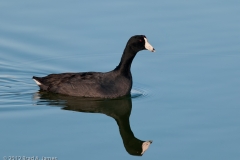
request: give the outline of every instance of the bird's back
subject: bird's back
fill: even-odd
[[[32,78],[40,84],[38,84],[41,90],[44,90],[52,92],[57,93],[73,96],[84,97],[89,97],[110,98],[114,98],[122,96],[129,94],[132,86],[132,80],[124,76],[122,76],[113,71],[105,73],[97,72],[68,73],[55,74],[51,74],[45,77],[34,77]]]

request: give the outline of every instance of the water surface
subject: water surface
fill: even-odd
[[[0,146],[1,150],[0,156],[19,156],[58,157],[58,159],[133,159],[138,157],[130,155],[125,148],[117,123],[112,117],[101,113],[87,113],[64,109],[65,101],[57,101],[47,98],[43,98],[39,95],[38,88],[31,78],[33,76],[44,76],[51,73],[93,71],[109,71],[116,67],[120,60],[122,52],[129,37],[136,34],[145,34],[157,52],[142,51],[136,57],[132,66],[132,71],[134,84],[132,92],[130,117],[129,124],[135,137],[142,140],[154,140],[142,159],[163,159],[167,160],[178,159],[210,160],[214,159],[223,160],[227,159],[236,160],[240,158],[240,129],[239,124],[240,104],[239,100],[240,94],[240,23],[239,19],[240,11],[240,2],[232,0],[228,1],[205,0],[180,2],[176,1],[159,1],[155,0],[134,2],[126,1],[57,1],[41,1],[37,2],[25,0],[21,1],[12,0],[1,2],[0,8],[0,57],[0,123],[1,133]]]

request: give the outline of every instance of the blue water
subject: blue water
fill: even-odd
[[[60,160],[71,159],[135,159],[140,157],[130,155],[126,150],[116,122],[112,117],[102,113],[84,113],[72,108],[66,110],[66,100],[56,100],[42,97],[37,86],[32,80],[32,76],[44,76],[51,73],[93,71],[99,71],[103,72],[111,70],[118,64],[123,50],[127,41],[132,35],[145,34],[157,52],[153,53],[146,51],[139,52],[132,65],[132,71],[134,84],[132,94],[130,109],[123,112],[130,113],[130,127],[135,136],[141,140],[154,140],[142,157],[143,159],[186,160],[210,160],[214,159],[223,160],[229,159],[236,160],[240,159],[240,100],[240,20],[240,2],[235,0],[225,1],[208,0],[196,1],[159,1],[155,0],[143,1],[54,1],[21,1],[11,0],[0,2],[0,111],[0,157],[6,158],[10,156],[43,157],[56,157]],[[125,103],[123,99],[119,104]]]

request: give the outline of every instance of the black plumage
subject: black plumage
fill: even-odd
[[[43,77],[37,77],[33,76],[33,78],[39,86],[41,90],[67,95],[73,96],[84,97],[112,98],[123,97],[121,96],[129,95],[132,87],[132,77],[130,68],[133,60],[135,56],[138,52],[142,50],[147,49],[154,52],[155,50],[148,42],[144,35],[137,35],[130,38],[125,48],[120,62],[118,66],[113,70],[109,72],[89,72],[71,73],[51,74],[47,76]]]

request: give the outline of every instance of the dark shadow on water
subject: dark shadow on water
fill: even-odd
[[[40,93],[37,93],[39,97],[37,103],[37,105],[55,105],[60,106],[65,110],[69,110],[81,112],[92,113],[101,113],[111,117],[115,119],[119,128],[120,134],[122,138],[124,146],[126,150],[129,154],[134,155],[141,156],[148,148],[152,141],[142,141],[135,137],[131,129],[129,120],[132,108],[132,98],[129,96],[124,97],[119,99],[114,99],[110,100],[108,99],[101,99],[83,98],[67,96],[62,95],[43,92],[38,92]]]

